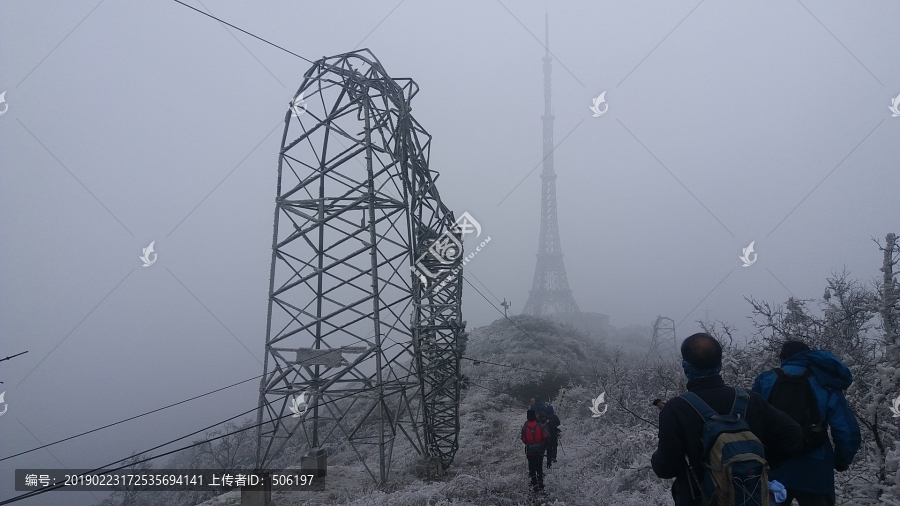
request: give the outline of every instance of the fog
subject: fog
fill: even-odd
[[[895,2],[609,2],[465,1],[319,2],[188,0],[190,4],[311,60],[369,47],[391,76],[413,78],[421,89],[412,102],[415,118],[433,137],[430,164],[444,202],[458,214],[468,211],[492,239],[464,271],[489,300],[465,285],[463,312],[470,328],[501,318],[504,297],[519,314],[531,288],[539,234],[544,17],[549,14],[559,229],[570,287],[581,310],[608,314],[612,326],[649,325],[658,314],[674,318],[681,338],[697,330],[700,318],[722,320],[750,336],[748,297],[776,302],[822,296],[827,275],[844,268],[863,281],[876,276],[882,254],[871,240],[898,231],[896,191],[900,180],[900,117],[891,117],[891,99],[899,94],[900,5]],[[8,411],[0,419],[0,458],[262,374],[277,162],[285,111],[310,64],[175,2],[84,1],[47,3],[9,0],[0,4],[0,84],[8,109],[0,118],[0,357],[29,351],[0,365]],[[171,409],[0,463],[0,500],[12,497],[14,468],[97,467],[255,408],[259,383],[251,382]],[[20,504],[91,504],[104,494],[55,493]],[[608,113],[593,118],[591,101],[605,90]],[[745,268],[738,256],[752,240],[759,260]],[[154,241],[158,262],[142,268],[141,251]]]

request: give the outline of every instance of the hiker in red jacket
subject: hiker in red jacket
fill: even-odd
[[[536,418],[536,414],[534,410],[529,409],[527,412],[527,420],[522,429],[521,434],[521,439],[525,446],[528,464],[529,474],[531,480],[532,490],[536,492],[544,489],[542,464],[543,460],[544,452],[550,436],[547,432],[538,422]]]

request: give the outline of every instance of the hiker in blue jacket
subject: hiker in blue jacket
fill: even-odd
[[[797,341],[784,342],[780,355],[782,367],[761,373],[756,379],[752,391],[760,394],[777,408],[786,412],[800,424],[804,431],[804,453],[786,462],[780,467],[770,472],[769,477],[782,483],[788,491],[787,500],[782,504],[790,505],[795,497],[800,506],[833,506],[835,502],[834,471],[847,471],[861,443],[860,428],[842,393],[852,383],[852,372],[836,357],[826,350],[812,350],[804,343]],[[802,393],[811,390],[808,403]],[[827,427],[831,429],[832,445],[828,438]]]

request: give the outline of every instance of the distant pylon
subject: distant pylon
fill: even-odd
[[[569,286],[563,262],[558,228],[555,174],[553,159],[553,116],[551,110],[551,58],[549,50],[549,35],[548,20],[545,15],[546,54],[543,59],[544,75],[544,113],[542,117],[543,125],[543,169],[541,175],[542,183],[540,236],[536,267],[531,291],[522,313],[535,316],[547,316],[554,313],[580,313]]]
[[[667,358],[676,354],[677,350],[677,343],[675,331],[675,324],[672,318],[662,316],[658,316],[654,321],[649,354],[652,357],[656,357]]]

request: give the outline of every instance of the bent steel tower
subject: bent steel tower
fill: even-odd
[[[431,137],[411,114],[411,100],[419,89],[411,79],[392,79],[368,48],[316,61],[307,71],[288,111],[279,152],[264,367],[259,396],[256,469],[277,469],[297,464],[282,449],[315,457],[342,448],[351,449],[376,483],[387,482],[396,445],[403,455],[419,454],[437,473],[449,467],[458,448],[460,381],[460,362],[467,338],[461,316],[462,274],[462,234],[450,209],[442,202],[435,183],[437,175],[428,165]],[[450,241],[458,247],[457,257],[436,259],[425,255],[436,241]],[[426,266],[435,283],[414,274],[413,264]]]
[[[557,218],[556,177],[553,160],[553,116],[551,110],[551,58],[549,50],[549,33],[548,20],[545,15],[546,52],[543,59],[544,79],[544,113],[542,117],[543,127],[543,157],[540,235],[536,266],[532,288],[522,313],[537,316],[547,316],[554,313],[580,313],[579,309],[569,288],[561,251]]]

